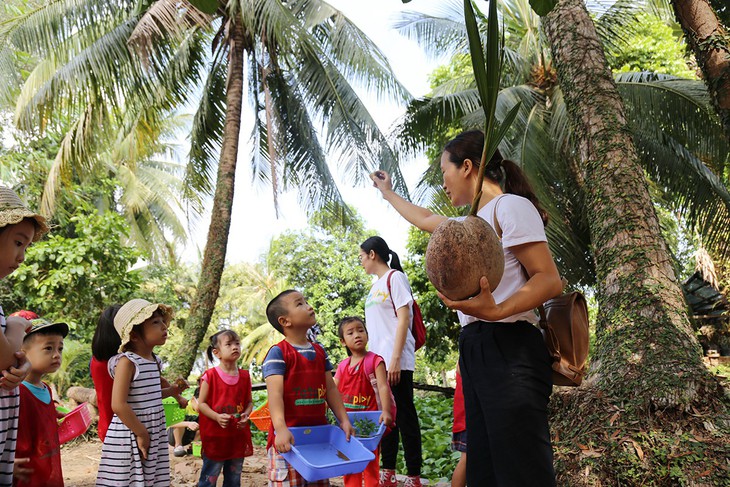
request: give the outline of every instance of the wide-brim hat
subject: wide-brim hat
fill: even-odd
[[[173,316],[173,311],[171,307],[167,305],[159,303],[151,303],[147,300],[138,298],[130,300],[119,309],[114,319],[114,326],[121,339],[121,343],[118,351],[122,352],[124,347],[130,340],[130,334],[133,327],[142,323],[151,317],[158,309],[162,312],[165,323],[169,324]]]
[[[9,188],[0,186],[0,227],[4,227],[8,225],[20,223],[23,219],[28,218],[33,219],[36,223],[36,231],[34,235],[33,242],[38,241],[49,229],[45,218],[39,214],[32,211],[26,206],[15,192]]]
[[[55,331],[62,335],[65,339],[69,332],[69,327],[66,323],[60,322],[52,323],[42,318],[34,318],[36,319],[29,320],[32,326],[31,326],[30,330],[26,333],[26,337],[34,333],[44,330],[47,332]]]

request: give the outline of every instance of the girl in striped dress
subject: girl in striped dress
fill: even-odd
[[[114,325],[121,339],[120,353],[109,360],[109,373],[113,377],[112,408],[115,413],[104,441],[96,485],[115,487],[122,485],[133,487],[170,486],[169,456],[162,398],[171,395],[179,394],[180,388],[176,385],[163,389],[162,384],[160,359],[153,353],[153,347],[166,343],[168,326],[172,317],[172,308],[163,304],[154,304],[142,299],[135,299],[123,304],[114,318]]]

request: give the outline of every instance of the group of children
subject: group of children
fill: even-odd
[[[346,411],[382,411],[379,421],[389,427],[393,425],[397,415],[382,357],[367,351],[368,335],[362,318],[346,317],[339,323],[338,334],[349,355],[332,374],[334,369],[323,347],[308,337],[308,331],[316,323],[315,312],[300,292],[288,289],[271,300],[266,309],[267,319],[285,338],[269,350],[263,364],[271,422],[267,442],[268,475],[271,486],[329,485],[329,481],[307,482],[280,454],[289,451],[295,442],[289,427],[327,424],[326,409],[332,410],[348,440],[356,433]],[[183,407],[187,402],[179,394],[188,386],[183,379],[170,384],[161,375],[161,360],[152,351],[166,342],[173,311],[169,306],[135,298],[123,305],[112,305],[102,313],[92,344],[91,374],[95,384],[100,417],[97,430],[104,443],[96,481],[98,486],[166,486],[170,484],[168,434],[174,438],[176,456],[182,441],[166,430],[162,398],[174,395]],[[27,313],[5,318],[0,307],[0,371],[0,486],[63,486],[57,425],[59,417],[48,385],[41,379],[60,368],[63,342],[70,329],[65,323],[51,323]],[[244,458],[253,454],[249,420],[253,407],[249,372],[236,365],[241,355],[241,342],[236,333],[226,329],[211,336],[207,354],[220,363],[200,376],[197,405],[203,464],[198,486],[214,486],[222,472],[224,486],[239,486]],[[10,189],[0,187],[0,279],[8,275],[23,262],[26,248],[49,230],[43,217],[29,210]],[[374,459],[361,474],[345,475],[346,487],[376,487],[379,482],[378,448]]]

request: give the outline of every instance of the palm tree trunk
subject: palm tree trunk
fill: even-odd
[[[730,42],[727,31],[720,22],[715,11],[707,0],[672,0],[676,16],[683,30],[700,68],[716,111],[722,120],[726,135],[730,141]]]
[[[592,355],[589,382],[609,397],[634,400],[637,405],[669,406],[686,405],[697,399],[702,379],[708,375],[701,361],[701,350],[690,325],[683,296],[653,207],[634,145],[628,134],[623,104],[615,85],[594,25],[582,0],[560,0],[557,7],[544,18],[546,31],[573,128],[579,165],[584,178],[597,274],[600,311],[596,329],[597,341]]]
[[[196,295],[191,305],[190,315],[185,332],[187,337],[171,365],[172,373],[188,377],[196,359],[199,346],[208,328],[219,293],[221,276],[223,272],[230,228],[240,131],[244,81],[243,77],[244,61],[244,33],[240,18],[232,17],[229,35],[229,48],[228,71],[226,91],[226,112],[222,146],[210,223]]]

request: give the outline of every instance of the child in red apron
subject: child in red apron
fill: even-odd
[[[306,481],[298,472],[287,463],[281,453],[290,451],[295,439],[288,427],[297,426],[313,426],[326,424],[327,420],[325,414],[327,405],[332,410],[348,440],[354,432],[331,374],[332,367],[323,348],[319,344],[308,342],[307,335],[308,330],[317,323],[314,311],[301,293],[295,290],[286,290],[271,300],[266,309],[267,318],[274,328],[284,335],[285,339],[270,348],[262,365],[262,371],[266,382],[271,420],[267,447],[269,487],[330,486],[328,479],[311,482]]]
[[[336,383],[346,409],[350,411],[382,411],[379,422],[391,427],[395,417],[395,405],[387,378],[385,364],[382,357],[366,350],[368,339],[367,331],[362,319],[355,317],[346,317],[341,320],[338,329],[338,333],[341,342],[348,350],[349,357],[342,361],[338,366],[335,378]],[[362,473],[345,475],[344,479],[345,487],[362,487],[364,481],[365,487],[379,487],[379,446],[374,452],[375,458]]]
[[[249,417],[253,408],[250,376],[248,371],[237,367],[237,360],[241,357],[240,340],[237,334],[231,330],[225,330],[211,336],[207,354],[212,361],[213,355],[221,361],[219,365],[206,371],[202,377],[198,401],[199,417],[199,428],[201,437],[203,465],[198,485],[202,487],[214,487],[221,472],[224,476],[223,485],[227,487],[240,487],[241,474],[244,458],[253,454]]]

